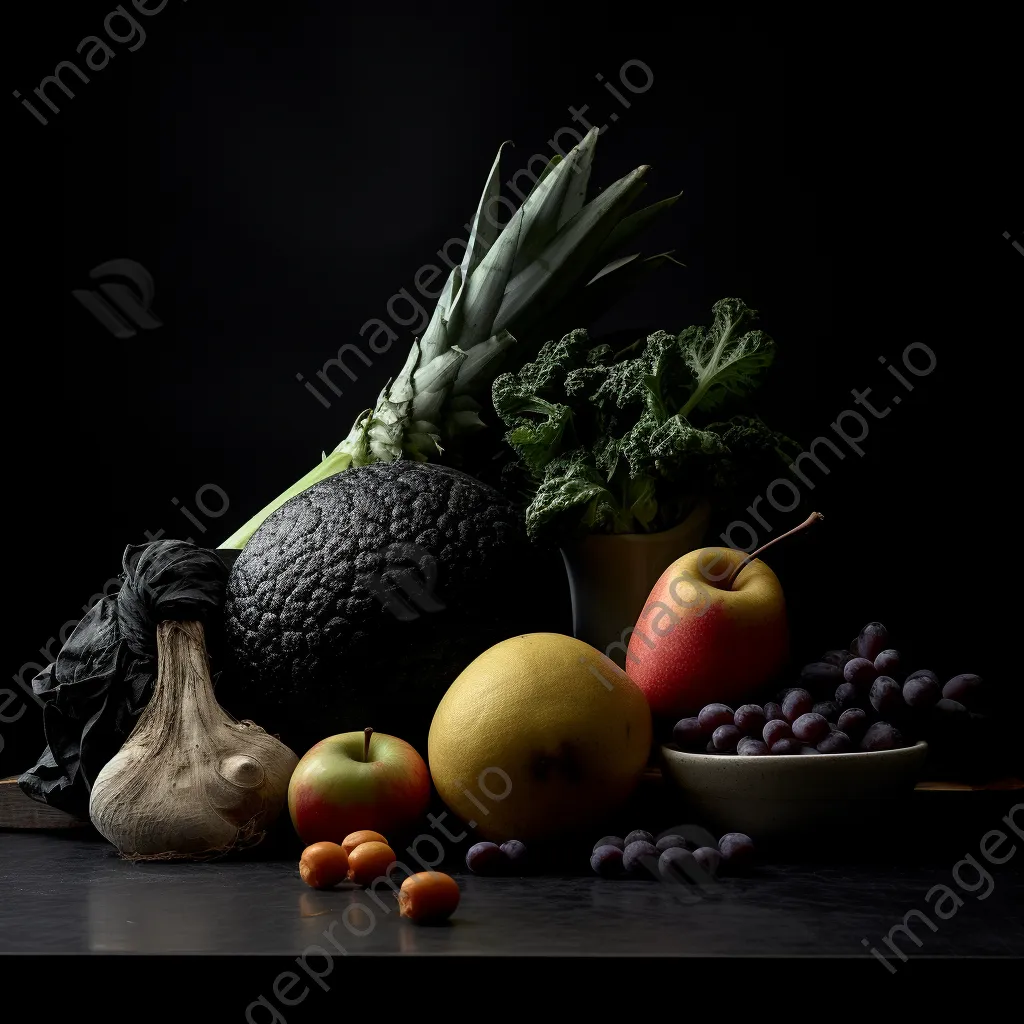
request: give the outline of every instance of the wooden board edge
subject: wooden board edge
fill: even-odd
[[[89,821],[34,800],[23,793],[17,785],[17,777],[0,779],[0,829],[17,829],[36,830],[78,828],[89,826]]]

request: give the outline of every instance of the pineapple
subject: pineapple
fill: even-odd
[[[381,391],[375,407],[360,414],[346,438],[315,467],[220,546],[240,549],[272,511],[312,484],[351,467],[406,457],[423,461],[439,457],[447,445],[485,426],[480,405],[499,370],[526,363],[546,338],[573,327],[585,326],[597,307],[637,277],[671,258],[667,252],[644,260],[638,253],[609,261],[609,257],[677,199],[673,197],[630,214],[626,213],[644,187],[645,164],[637,168],[585,203],[598,130],[594,128],[564,158],[556,156],[548,163],[522,205],[503,227],[487,214],[500,194],[502,146],[494,160],[474,217],[464,259],[452,270],[423,335],[414,340],[403,370]]]

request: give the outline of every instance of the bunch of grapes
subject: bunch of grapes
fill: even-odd
[[[513,839],[499,845],[492,842],[480,842],[469,848],[465,859],[466,867],[474,874],[487,875],[520,874],[528,863],[527,847],[521,841]]]
[[[750,837],[741,833],[727,833],[713,846],[700,846],[680,834],[667,833],[656,839],[650,832],[635,829],[624,837],[606,836],[595,843],[590,861],[592,871],[605,878],[658,878],[671,882],[692,883],[715,878],[719,873],[742,874],[749,870],[755,858],[754,844]]]
[[[979,714],[982,680],[973,673],[959,674],[942,684],[935,672],[923,668],[904,675],[899,652],[888,646],[888,632],[880,622],[871,622],[860,631],[848,650],[829,650],[819,660],[803,667],[799,686],[786,688],[765,705],[745,704],[735,710],[721,703],[706,705],[696,717],[679,720],[673,730],[673,741],[684,750],[744,756],[839,753],[892,750],[926,739],[941,757],[956,761],[956,753],[970,748],[970,741],[985,725],[985,717]]]

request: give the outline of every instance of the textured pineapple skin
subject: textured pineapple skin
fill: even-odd
[[[529,595],[544,579],[543,559],[526,538],[520,515],[500,492],[456,470],[436,464],[401,461],[352,469],[330,478],[297,495],[268,518],[236,558],[226,587],[225,630],[228,663],[218,685],[218,699],[238,717],[252,719],[300,752],[325,736],[368,727],[404,738],[423,750],[433,712],[451,682],[476,655],[509,636],[551,626],[550,600],[535,602]],[[404,574],[418,583],[420,598],[410,599],[399,584]]]

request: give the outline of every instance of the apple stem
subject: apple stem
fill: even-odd
[[[364,762],[368,761],[369,750],[371,738],[374,729],[368,727],[364,729]]]
[[[818,512],[814,512],[803,522],[792,529],[768,542],[753,552],[749,554],[742,560],[728,580],[727,589],[731,590],[737,577],[744,567],[754,560],[769,548],[787,538],[806,529],[817,522],[823,521],[824,516]]]

